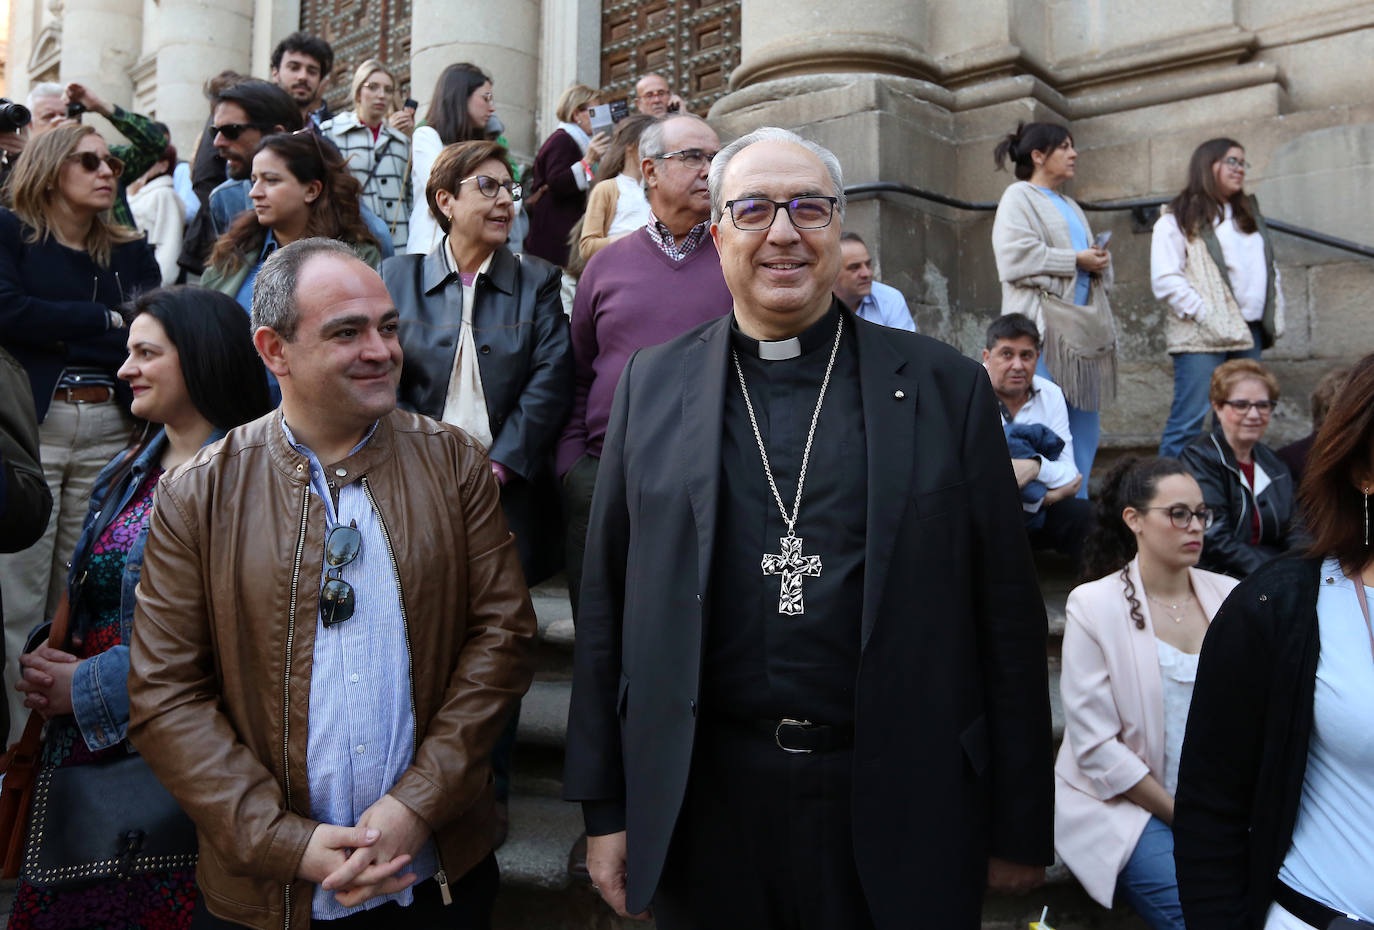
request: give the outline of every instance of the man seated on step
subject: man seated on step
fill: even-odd
[[[1083,545],[1092,516],[1090,501],[1075,497],[1084,479],[1074,464],[1073,445],[1064,394],[1053,382],[1034,374],[1041,347],[1037,325],[1023,314],[1015,313],[998,317],[989,325],[982,359],[997,397],[1018,486],[1022,488],[1027,530],[1033,549],[1052,549],[1070,558],[1077,567],[1081,560]],[[1038,445],[1047,438],[1063,441],[1058,451]],[[1043,493],[1036,493],[1032,487],[1038,482]]]
[[[833,288],[834,294],[859,318],[888,327],[915,332],[916,328],[905,298],[898,289],[874,280],[873,263],[863,239],[857,233],[845,231],[841,237],[841,267]]]

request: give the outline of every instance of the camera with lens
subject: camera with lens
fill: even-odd
[[[82,104],[78,102],[72,102],[67,105],[66,113],[67,118],[79,121],[81,114],[87,111],[87,108]]]
[[[0,97],[0,132],[16,132],[23,127],[29,124],[31,120],[31,114],[28,108],[7,98]]]

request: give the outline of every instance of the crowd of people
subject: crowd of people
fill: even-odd
[[[1279,451],[1264,442],[1281,386],[1259,356],[1283,334],[1283,301],[1272,243],[1234,139],[1203,142],[1153,232],[1150,275],[1173,365],[1174,397],[1157,455],[1119,461],[1093,485],[1102,410],[1116,395],[1118,341],[1109,240],[1064,191],[1079,157],[1067,126],[1022,124],[995,146],[995,165],[1014,169],[991,233],[1003,300],[978,364],[920,334],[902,292],[877,280],[868,244],[845,225],[843,169],[833,153],[786,130],[765,127],[727,144],[656,74],[644,75],[619,120],[599,89],[574,84],[557,101],[555,128],[523,168],[503,140],[491,76],[469,62],[445,67],[422,118],[385,62],[368,58],[351,75],[351,111],[333,114],[322,100],[335,64],[328,42],[299,32],[277,44],[266,81],[225,71],[206,83],[206,125],[184,163],[166,128],[75,84],[34,87],[31,127],[5,142],[0,268],[0,572],[10,730],[41,735],[34,803],[7,825],[23,854],[11,927],[488,927],[499,880],[519,704],[533,677],[531,586],[565,570],[577,638],[564,785],[587,824],[568,862],[622,917],[652,913],[664,930],[739,925],[820,930],[910,927],[914,901],[929,926],[975,927],[984,890],[1027,892],[1056,854],[1104,907],[1123,898],[1156,930],[1374,925],[1374,900],[1361,872],[1374,812],[1360,711],[1374,694],[1369,498],[1374,491],[1374,354],[1323,379],[1313,397],[1313,434]],[[1063,739],[1054,761],[1046,665],[1047,618],[1031,555],[1056,550],[1084,580],[1069,596],[1062,654]],[[80,111],[100,112],[128,141],[110,147]],[[15,752],[0,788],[19,791]]]

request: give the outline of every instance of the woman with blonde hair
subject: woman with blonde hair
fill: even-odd
[[[398,85],[389,68],[378,59],[367,59],[355,71],[352,84],[353,111],[342,113],[321,124],[321,131],[337,145],[350,171],[362,186],[362,202],[388,226],[396,252],[405,252],[411,203],[408,175],[410,156],[410,137],[415,128],[414,109],[397,107]]]
[[[610,144],[610,138],[604,133],[591,134],[591,107],[599,104],[599,91],[578,83],[564,91],[557,104],[558,128],[547,138],[537,154],[528,180],[530,228],[525,240],[525,251],[560,266],[567,264],[569,254],[568,235],[587,207],[587,192],[595,175],[595,166]]]
[[[68,554],[75,548],[95,478],[110,457],[127,446],[136,422],[129,411],[132,394],[115,375],[125,357],[125,323],[116,308],[160,284],[161,271],[142,234],[111,219],[123,162],[111,155],[104,139],[90,126],[59,126],[30,140],[8,179],[12,208],[0,210],[0,344],[19,360],[28,375],[38,415],[41,458],[54,505],[46,532],[37,544],[19,553],[0,556],[0,589],[4,590],[8,655],[15,656],[22,650],[24,633],[51,615],[60,597]],[[10,697],[11,719],[23,719],[19,700]]]

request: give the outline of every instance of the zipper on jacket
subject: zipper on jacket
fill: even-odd
[[[290,705],[289,700],[291,667],[301,563],[308,525],[309,502],[311,491],[307,483],[303,494],[298,540],[293,564],[284,667],[283,688],[283,784],[286,807],[290,809],[289,728]],[[291,880],[284,885],[284,908],[283,929],[289,930],[292,916]]]
[[[418,750],[418,719],[415,700],[413,655],[407,614],[399,569],[386,520],[377,504],[367,477],[363,476],[360,482],[381,529],[395,578],[407,656],[409,696],[412,719],[412,759]],[[439,886],[443,905],[452,905],[452,897],[442,859],[442,854],[436,837],[434,841],[435,856],[438,867],[434,877]]]
[[[1250,522],[1246,519],[1247,507],[1247,492],[1253,501],[1255,507],[1258,513],[1258,502],[1257,497],[1246,481],[1242,472],[1236,467],[1232,467],[1228,461],[1214,434],[1210,438],[1218,454],[1221,464],[1234,475],[1243,492],[1241,499],[1242,510],[1236,523],[1236,527],[1248,526]],[[1262,531],[1262,516],[1261,518],[1261,535]]]

